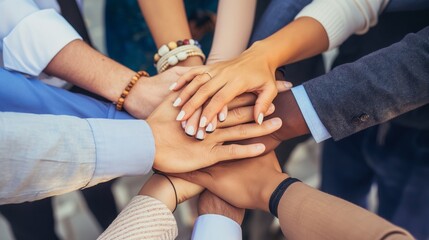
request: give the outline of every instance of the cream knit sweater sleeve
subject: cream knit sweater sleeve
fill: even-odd
[[[354,33],[359,34],[363,34],[367,32],[369,28],[377,24],[378,16],[385,8],[389,1],[390,0],[313,0],[310,4],[305,7],[295,18],[306,17],[310,17],[320,22],[327,32],[329,40],[329,49],[335,48],[341,44]]]
[[[101,240],[124,239],[130,240],[133,239],[153,239],[168,240],[175,239],[178,234],[178,228],[174,217],[171,211],[163,203],[158,200],[148,196],[142,196],[140,195],[133,198],[130,202],[121,212],[118,216],[106,230],[102,234],[98,239]]]

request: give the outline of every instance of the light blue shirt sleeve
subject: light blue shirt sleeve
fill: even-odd
[[[122,176],[143,175],[151,171],[155,155],[155,142],[149,125],[144,120],[117,120],[95,119],[88,119],[92,131],[96,149],[96,162],[94,175],[88,186],[90,186]]]
[[[66,90],[50,86],[34,78],[28,79],[21,74],[10,72],[0,68],[0,111],[7,112],[15,112],[41,114],[64,115],[73,116],[83,118],[101,118],[99,119],[88,119],[93,132],[94,143],[97,148],[97,162],[94,157],[95,170],[93,178],[96,183],[104,179],[110,179],[121,176],[146,174],[152,166],[155,149],[152,133],[146,122],[134,120],[134,118],[125,112],[117,111],[112,103],[102,102],[87,96],[70,92]],[[101,119],[121,119],[121,121],[103,120]]]
[[[205,214],[198,217],[194,225],[192,236],[192,240],[220,240],[218,239],[227,240],[242,240],[242,233],[241,226],[236,222],[231,219],[221,215],[213,214]]]
[[[154,144],[150,129],[144,121],[136,120],[81,119],[76,117],[18,113],[0,112],[0,169],[2,169],[2,176],[0,180],[0,204],[17,203],[27,201],[32,201],[68,192],[89,186],[121,176],[131,174],[146,174],[152,166],[154,155]],[[98,139],[103,136],[110,139]],[[120,167],[127,164],[131,166]],[[120,149],[124,151],[119,154]]]
[[[291,89],[303,116],[312,135],[316,142],[319,143],[332,137],[325,127],[318,116],[303,86],[300,85]]]

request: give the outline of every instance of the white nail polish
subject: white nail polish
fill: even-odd
[[[205,127],[207,122],[207,118],[203,116],[200,120],[199,127]]]
[[[226,117],[224,113],[220,113],[219,116],[219,121],[223,122],[224,121],[226,120]]]
[[[173,104],[173,108],[174,107],[180,106],[179,105],[181,102],[182,101],[180,97],[176,99]]]
[[[198,130],[196,138],[202,140],[204,139],[204,132],[202,130]]]
[[[257,121],[259,125],[261,125],[263,121],[264,116],[263,115],[261,112],[258,116],[258,117]]]
[[[292,88],[292,86],[293,86],[291,82],[289,82],[285,81],[284,84],[286,88]]]
[[[186,134],[193,136],[195,133],[194,127],[192,126],[187,126],[185,130]]]
[[[185,129],[186,125],[186,121],[182,121],[181,124],[182,128]]]
[[[186,113],[182,110],[183,111],[180,111],[176,118],[177,121],[181,121],[183,118],[185,114]]]
[[[259,144],[255,145],[254,149],[255,147],[255,150],[260,151],[264,150],[265,146],[262,144]]]
[[[213,124],[211,123],[210,122],[206,128],[206,132],[213,132]]]
[[[174,82],[174,83],[170,85],[169,90],[171,91],[177,86],[177,82]]]

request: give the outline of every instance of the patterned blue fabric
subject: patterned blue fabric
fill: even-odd
[[[137,1],[133,0],[106,0],[105,16],[106,34],[106,46],[110,57],[119,62],[136,71],[144,68],[151,75],[156,74],[156,70],[153,65],[153,56],[157,49],[151,35],[148,27],[143,17],[139,7]],[[217,8],[218,0],[184,0],[188,18],[196,14],[197,11],[208,11],[215,12]],[[212,38],[213,34],[206,34],[203,39],[199,40],[202,46],[203,52],[207,55],[210,50]]]

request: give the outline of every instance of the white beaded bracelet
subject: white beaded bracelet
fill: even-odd
[[[204,62],[206,57],[200,48],[194,45],[184,45],[179,47],[178,47],[170,51],[166,54],[162,56],[156,64],[157,71],[160,73],[166,70],[169,66],[173,66],[178,64],[181,61],[185,61],[188,57],[193,56],[197,56],[201,57],[202,61]]]

